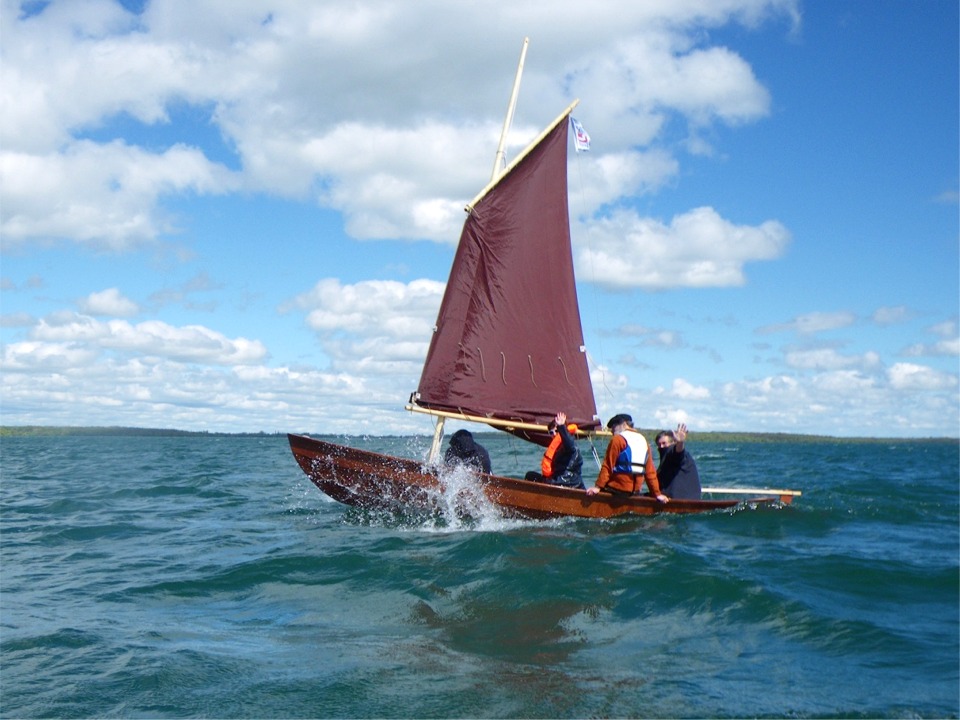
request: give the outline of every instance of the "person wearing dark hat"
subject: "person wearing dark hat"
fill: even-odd
[[[634,430],[632,416],[625,414],[617,414],[608,421],[607,427],[614,434],[609,444],[595,485],[586,491],[588,495],[595,495],[602,491],[626,496],[638,493],[645,481],[652,496],[662,503],[669,502],[669,498],[661,492],[656,467],[654,466],[649,444],[640,432]]]
[[[491,462],[489,454],[483,446],[476,442],[469,431],[462,429],[454,433],[451,437],[449,446],[445,453],[444,460],[447,465],[464,465],[469,466],[476,470],[487,473],[491,473]]]
[[[565,412],[558,412],[548,425],[551,441],[545,451],[541,463],[541,473],[531,471],[526,474],[525,480],[573,488],[584,489],[581,475],[583,460],[574,435],[578,430],[578,426],[574,423],[567,424]]]

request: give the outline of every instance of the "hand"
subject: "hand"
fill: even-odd
[[[666,496],[662,494],[656,496],[657,501],[663,504],[665,504],[669,502],[669,498]]]
[[[677,441],[681,443],[684,442],[687,434],[687,427],[684,423],[680,423],[677,428],[675,432],[675,437]]]
[[[599,488],[595,486],[592,486],[586,490],[586,494],[591,496],[596,495],[600,492]]]
[[[555,420],[558,426],[565,425],[567,416],[562,412],[558,412],[555,417]]]

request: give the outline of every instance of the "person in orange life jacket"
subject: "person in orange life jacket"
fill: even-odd
[[[698,470],[692,455],[685,449],[687,430],[686,424],[680,423],[675,431],[662,431],[656,437],[655,442],[659,450],[660,462],[657,471],[662,490],[671,499],[700,500],[702,492]]]
[[[606,425],[613,433],[594,487],[586,489],[587,495],[595,495],[602,491],[620,495],[630,495],[638,493],[645,479],[651,495],[663,504],[669,502],[669,498],[661,492],[657,475],[649,445],[643,435],[633,429],[632,418],[626,414],[617,414]]]
[[[584,488],[581,475],[583,460],[574,435],[578,429],[575,423],[566,424],[566,413],[558,412],[548,425],[548,430],[553,437],[542,458],[540,473],[531,471],[526,474],[525,480],[581,489]]]
[[[444,458],[445,463],[450,466],[461,465],[471,466],[474,470],[491,473],[491,463],[489,454],[485,448],[474,440],[472,433],[466,430],[462,429],[454,433],[450,440],[449,446],[445,453]]]

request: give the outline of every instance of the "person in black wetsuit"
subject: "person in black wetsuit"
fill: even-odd
[[[491,460],[488,452],[483,446],[476,442],[469,431],[461,429],[454,433],[451,437],[449,446],[445,453],[444,460],[447,465],[467,465],[478,471],[491,473]]]
[[[676,431],[662,431],[655,437],[660,456],[660,462],[657,472],[662,492],[670,498],[684,500],[701,500],[701,487],[698,469],[692,455],[685,448],[687,429],[686,424],[680,423]]]

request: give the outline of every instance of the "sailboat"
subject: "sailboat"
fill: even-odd
[[[418,386],[411,395],[406,409],[437,417],[430,456],[422,461],[390,456],[292,434],[287,437],[298,464],[319,489],[340,503],[372,509],[427,508],[434,506],[447,489],[444,469],[437,463],[445,419],[484,424],[538,445],[548,445],[547,423],[561,410],[582,434],[603,434],[591,382],[577,299],[570,233],[567,182],[568,126],[577,101],[572,103],[522,152],[501,171],[499,161],[515,103],[523,61],[522,55],[491,181],[466,207],[467,214]],[[790,502],[799,491],[716,488],[716,494],[743,495],[738,498],[658,501],[648,496],[587,495],[585,491],[478,472],[475,486],[504,516],[529,518],[572,517],[605,518],[626,514],[693,513],[733,508],[747,499],[752,503]]]

